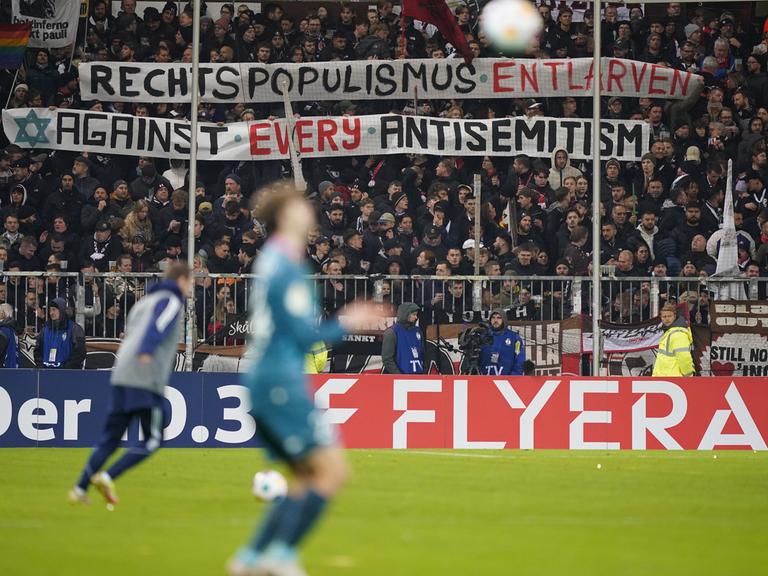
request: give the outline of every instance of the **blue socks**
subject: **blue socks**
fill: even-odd
[[[284,518],[295,516],[295,510],[298,507],[300,513],[300,501],[290,497],[285,497],[274,501],[270,509],[266,514],[260,525],[260,527],[254,535],[249,545],[250,549],[263,553],[273,540],[280,525]]]
[[[310,488],[304,498],[304,504],[301,516],[299,521],[285,541],[288,545],[293,547],[299,544],[316,523],[324,511],[328,501],[325,497]]]
[[[279,543],[292,548],[298,545],[315,524],[323,512],[327,504],[327,499],[310,488],[302,497],[287,497],[274,503],[262,522],[260,528],[248,546],[258,552],[263,552],[273,543]]]
[[[137,447],[126,450],[123,454],[109,469],[107,472],[113,480],[116,479],[126,471],[131,468],[137,465],[150,456],[152,452],[142,447]]]

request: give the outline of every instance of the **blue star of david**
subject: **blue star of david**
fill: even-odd
[[[27,143],[31,147],[35,147],[41,144],[45,144],[49,143],[49,139],[45,135],[45,131],[52,119],[39,118],[34,110],[30,110],[26,117],[14,119],[18,126],[18,133],[15,140],[16,144]],[[28,133],[28,128],[32,124],[36,129],[36,134],[33,136]]]

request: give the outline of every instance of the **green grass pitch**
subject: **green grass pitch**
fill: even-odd
[[[667,452],[471,452],[413,451],[349,451],[355,477],[306,546],[302,558],[311,576],[336,575],[388,576],[457,575],[477,576],[564,575],[732,575],[765,574],[768,566],[768,453],[743,452]],[[252,473],[267,466],[259,451],[247,449],[166,449],[119,481],[121,504],[110,513],[95,492],[91,507],[72,507],[64,499],[88,451],[73,449],[0,449],[0,574],[7,576],[222,575],[225,559],[247,538],[264,507],[249,494]]]

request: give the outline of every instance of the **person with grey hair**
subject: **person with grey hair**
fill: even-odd
[[[16,326],[14,318],[14,309],[9,303],[4,303],[0,305],[0,368],[18,368],[19,364],[19,358],[18,339],[16,331]]]

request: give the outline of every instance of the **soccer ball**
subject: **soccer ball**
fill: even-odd
[[[286,478],[279,472],[274,470],[258,471],[254,476],[252,490],[254,495],[258,498],[264,501],[272,501],[278,498],[284,497],[287,493],[288,484]]]
[[[492,0],[484,7],[480,17],[481,29],[496,49],[504,53],[519,53],[529,47],[534,39],[543,30],[543,21],[535,6],[528,0]]]

